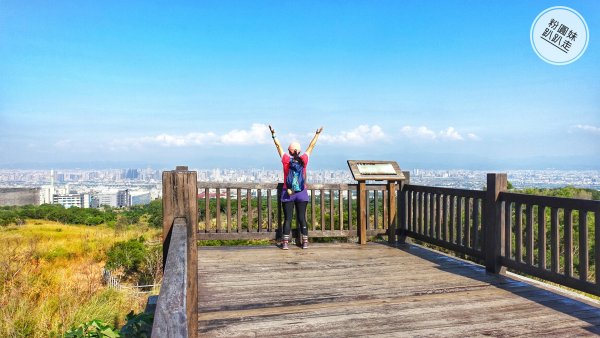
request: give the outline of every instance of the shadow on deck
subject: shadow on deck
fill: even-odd
[[[286,252],[273,247],[199,247],[198,252],[198,320],[198,335],[215,337],[292,335],[329,337],[336,336],[542,336],[592,336],[600,333],[600,306],[597,302],[574,296],[559,290],[550,290],[507,276],[486,273],[485,268],[414,245],[406,245],[396,248],[382,244],[371,243],[363,246],[352,244],[314,244],[308,251],[294,247]]]

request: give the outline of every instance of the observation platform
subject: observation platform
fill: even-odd
[[[362,244],[314,244],[306,251],[292,245],[287,252],[274,247],[198,247],[198,337],[294,336],[311,337],[384,336],[453,336],[457,337],[490,336],[562,336],[595,336],[600,334],[600,303],[559,289],[524,280],[516,276],[490,273],[484,267],[415,245],[405,244],[395,247],[377,243]]]
[[[600,297],[600,274],[597,268],[600,257],[600,201],[531,195],[507,191],[507,174],[489,172],[485,191],[412,185],[407,178],[398,184],[337,184],[307,185],[309,196],[309,237],[358,238],[360,244],[313,244],[309,250],[294,248],[286,252],[274,247],[198,247],[198,241],[223,240],[276,239],[282,233],[279,184],[234,184],[198,182],[196,173],[180,166],[174,171],[163,172],[163,281],[155,312],[152,337],[313,336],[325,337],[368,336],[528,336],[600,336],[600,302],[550,286],[505,273],[505,269]],[[425,243],[485,265],[465,261],[411,243]]]

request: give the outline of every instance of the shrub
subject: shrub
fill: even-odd
[[[122,269],[125,274],[134,274],[138,272],[143,262],[147,252],[147,249],[143,242],[143,238],[139,239],[133,239],[128,241],[115,243],[107,253],[108,259],[107,258],[106,269],[113,270]]]

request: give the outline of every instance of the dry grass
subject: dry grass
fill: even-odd
[[[116,242],[143,236],[148,239],[158,238],[161,230],[144,227],[135,227],[119,232],[105,226],[75,226],[45,221],[32,220],[21,226],[0,227],[0,337],[46,337],[55,333],[60,334],[74,325],[94,319],[99,319],[117,326],[122,326],[125,315],[132,310],[139,312],[143,308],[148,295],[137,295],[127,291],[109,289],[102,285],[102,270],[107,250]]]

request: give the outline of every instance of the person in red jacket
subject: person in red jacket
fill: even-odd
[[[309,196],[304,182],[306,181],[306,170],[310,156],[319,136],[323,129],[322,127],[317,130],[306,151],[302,155],[300,143],[295,142],[291,143],[288,148],[288,152],[285,153],[275,135],[275,130],[269,125],[273,140],[282,162],[284,177],[283,189],[281,199],[284,211],[284,220],[282,249],[287,250],[291,231],[291,224],[294,208],[296,209],[296,213],[298,228],[302,235],[302,249],[308,248],[308,229],[306,219],[306,211],[309,200]],[[294,177],[289,177],[301,171],[302,176],[299,180]]]

